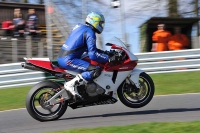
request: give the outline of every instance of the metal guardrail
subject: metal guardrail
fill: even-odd
[[[144,70],[148,73],[150,74],[161,73],[180,72],[193,71],[199,71],[200,69],[200,49],[192,49],[190,50],[171,51],[161,52],[154,52],[146,53],[134,54],[138,57],[139,61],[137,68],[143,69]]]
[[[21,63],[12,63],[10,64],[6,64],[0,65],[0,88],[6,88],[13,87],[17,86],[26,85],[34,84],[34,82],[38,82],[38,81],[46,78],[42,72],[33,71],[25,69],[24,70],[21,66]]]
[[[138,68],[145,70],[148,74],[163,73],[179,72],[194,71],[199,71],[200,69],[200,49],[194,49],[190,50],[172,51],[163,52],[159,52],[143,53],[134,54],[138,57],[139,61],[137,67]],[[9,88],[19,86],[24,86],[31,85],[35,84],[40,81],[48,78],[52,78],[52,76],[48,77],[46,77],[45,73],[37,71],[28,70],[21,67],[21,63],[13,63],[9,64],[6,64],[0,65],[0,88]]]

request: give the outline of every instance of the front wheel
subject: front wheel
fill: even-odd
[[[42,82],[41,82],[32,87],[30,91],[28,93],[26,100],[26,107],[29,114],[35,119],[41,121],[48,121],[55,120],[61,117],[65,112],[67,108],[68,104],[67,100],[53,106],[48,104],[46,101],[47,101],[60,90],[60,86],[57,84],[51,81],[44,81]]]
[[[144,72],[140,74],[139,79],[140,88],[138,88],[133,84],[129,81],[131,80],[127,78],[120,86],[117,91],[118,95],[119,98],[122,103],[127,106],[131,108],[139,108],[144,106],[148,104],[152,99],[154,95],[154,90],[155,90],[153,81],[149,75]]]

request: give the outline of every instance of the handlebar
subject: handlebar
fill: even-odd
[[[127,58],[127,57],[126,53],[122,50],[110,50],[108,53],[109,57],[116,56],[118,56],[120,59],[119,64],[126,60]]]

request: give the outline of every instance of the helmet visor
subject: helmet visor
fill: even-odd
[[[104,29],[105,23],[102,21],[101,20],[99,24],[102,29]]]

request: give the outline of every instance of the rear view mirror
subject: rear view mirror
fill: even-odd
[[[108,43],[106,43],[106,46],[112,46],[114,44]]]

